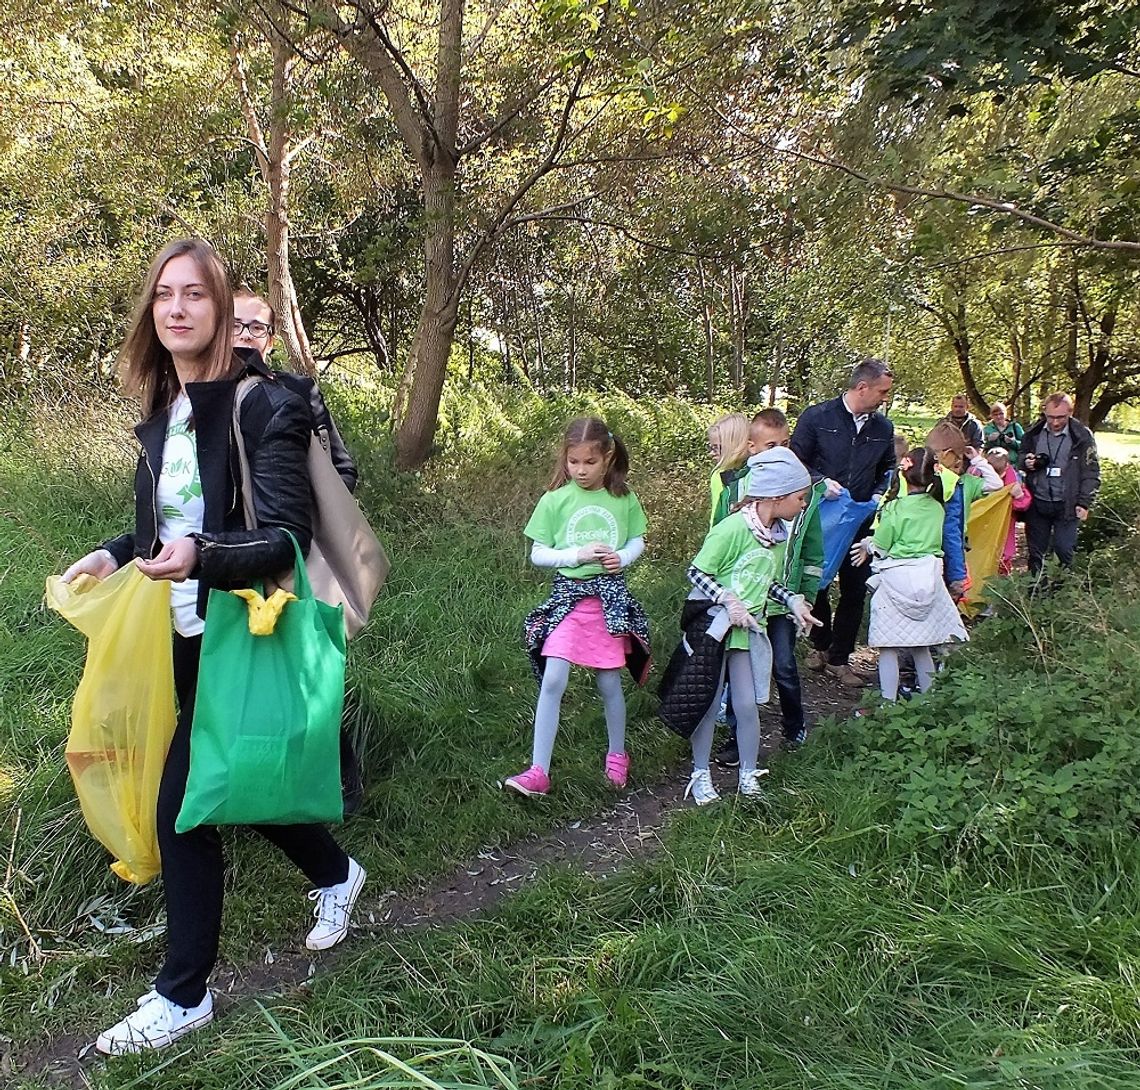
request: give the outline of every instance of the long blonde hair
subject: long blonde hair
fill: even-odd
[[[740,468],[748,458],[749,419],[742,413],[731,413],[718,418],[708,429],[709,441],[715,439],[720,445],[720,457],[715,468],[716,472]]]
[[[136,302],[118,358],[118,366],[124,389],[130,394],[139,398],[144,419],[171,404],[178,393],[179,383],[170,353],[158,338],[152,311],[157,284],[165,266],[174,258],[188,255],[194,260],[207,291],[217,307],[217,324],[205,354],[206,364],[201,377],[203,381],[222,379],[241,365],[232,352],[233,295],[227,271],[213,248],[201,238],[179,239],[166,246],[153,260]]]

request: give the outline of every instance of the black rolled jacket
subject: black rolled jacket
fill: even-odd
[[[828,477],[847,488],[855,501],[862,502],[887,491],[896,462],[893,443],[894,431],[892,422],[877,411],[871,413],[860,431],[856,431],[854,419],[839,397],[804,409],[799,418],[790,441],[791,449],[809,471],[814,481]]]
[[[1062,476],[1064,499],[1064,518],[1075,519],[1077,507],[1091,509],[1100,485],[1100,470],[1094,435],[1088,427],[1071,417],[1068,424],[1071,439],[1069,462]],[[1046,466],[1031,471],[1025,468],[1026,456],[1037,452],[1038,440],[1047,423],[1043,415],[1034,425],[1025,431],[1022,441],[1019,462],[1025,472],[1026,482],[1032,495],[1045,501],[1047,493],[1045,482]]]
[[[199,563],[189,577],[200,580],[197,613],[204,618],[210,588],[229,589],[293,568],[294,552],[287,530],[295,536],[304,556],[311,542],[312,499],[307,457],[314,421],[307,401],[277,380],[258,357],[250,358],[242,372],[230,379],[186,384],[185,390],[191,404],[204,506],[203,531],[197,535]],[[134,485],[135,529],[102,544],[121,566],[135,557],[151,558],[160,551],[156,494],[168,422],[166,407],[134,428],[141,446]],[[240,488],[240,465],[231,439],[234,396],[238,380],[253,373],[265,379],[242,401],[241,434],[249,462],[257,529],[246,530]]]

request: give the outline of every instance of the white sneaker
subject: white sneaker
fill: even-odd
[[[190,1008],[181,1007],[152,990],[139,999],[135,1011],[98,1036],[95,1047],[101,1053],[112,1056],[138,1053],[150,1049],[159,1049],[171,1044],[192,1031],[213,1021],[213,1002],[211,993],[207,990],[205,997],[197,1006]]]
[[[739,773],[738,788],[740,794],[747,797],[758,798],[763,796],[760,784],[761,778],[769,774],[769,768],[761,769],[741,769]]]
[[[720,797],[712,783],[710,772],[707,768],[694,770],[691,775],[686,789],[683,798],[687,798],[691,793],[693,800],[698,807],[717,801]]]
[[[306,948],[313,950],[325,950],[342,941],[348,933],[350,914],[366,878],[366,872],[355,860],[349,858],[348,876],[344,882],[333,886],[313,890],[307,896],[316,902],[313,912],[318,921],[306,938]]]

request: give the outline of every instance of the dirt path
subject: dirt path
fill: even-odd
[[[379,935],[423,927],[437,927],[478,916],[530,882],[546,868],[568,864],[598,876],[612,874],[633,861],[650,856],[661,847],[661,833],[671,812],[687,805],[682,798],[686,775],[681,772],[663,782],[632,791],[606,810],[541,836],[534,835],[501,849],[480,851],[450,872],[411,891],[387,893],[378,900],[361,900],[355,911],[354,931]],[[350,940],[348,947],[317,956],[294,950],[271,953],[262,962],[219,966],[211,981],[217,1012],[222,1018],[235,1003],[254,997],[280,996],[304,987],[313,976],[333,969],[343,949],[356,953],[358,945]],[[94,1053],[91,1033],[63,1034],[16,1061],[15,1070],[47,1087],[85,1090],[92,1085],[88,1072],[102,1060]],[[846,690],[805,669],[802,675],[805,704],[814,720],[849,714],[863,694]],[[761,759],[778,760],[779,731],[770,713],[764,716]],[[857,664],[868,670],[874,657],[863,649],[856,656]],[[726,788],[735,773],[724,768],[713,775]],[[12,1074],[0,1067],[0,1076]]]

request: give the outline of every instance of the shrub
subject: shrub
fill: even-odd
[[[1030,841],[1075,844],[1133,832],[1140,807],[1140,608],[1136,605],[1135,546],[1119,550],[1111,566],[1119,574],[1116,584],[1094,592],[1092,582],[1077,577],[1050,597],[1034,596],[1028,579],[998,581],[993,588],[997,614],[976,629],[973,644],[954,655],[934,691],[910,702],[887,706],[849,726],[839,746],[846,759],[844,775],[883,789],[895,833],[910,843],[973,845],[991,851]]]

